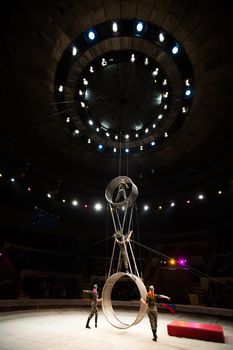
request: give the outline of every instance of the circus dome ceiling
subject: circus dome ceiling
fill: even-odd
[[[10,176],[20,176],[44,191],[75,192],[83,196],[102,195],[109,181],[120,174],[129,176],[138,185],[141,196],[152,198],[177,193],[204,186],[217,186],[223,183],[230,185],[232,180],[233,159],[232,116],[232,55],[229,40],[232,34],[232,10],[229,2],[205,1],[150,0],[60,1],[28,1],[7,4],[2,14],[1,67],[1,171]]]

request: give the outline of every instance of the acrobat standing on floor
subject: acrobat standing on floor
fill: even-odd
[[[124,201],[127,199],[127,195],[126,190],[130,188],[129,187],[127,183],[126,183],[124,179],[121,179],[121,180],[118,186],[118,190],[117,195],[115,201],[116,203]]]
[[[120,271],[122,267],[122,263],[124,263],[125,272],[128,273],[129,271],[129,266],[127,250],[127,243],[129,242],[133,231],[128,231],[130,232],[126,235],[125,236],[122,232],[122,230],[118,230],[114,235],[116,241],[119,247],[120,251],[119,262],[118,268]]]
[[[152,331],[153,335],[153,341],[157,341],[157,326],[158,312],[156,304],[156,301],[159,299],[165,299],[170,300],[170,297],[160,294],[155,294],[154,291],[154,287],[152,284],[149,288],[149,292],[148,290],[146,301],[141,298],[140,301],[148,305],[147,313],[149,318]]]
[[[97,328],[98,312],[98,302],[102,301],[102,297],[101,299],[99,299],[99,295],[97,289],[98,289],[98,285],[96,284],[93,285],[93,290],[83,290],[84,293],[88,293],[92,295],[91,310],[91,311],[88,317],[86,325],[86,328],[91,328],[89,325],[89,323],[93,316],[95,315],[95,328]]]

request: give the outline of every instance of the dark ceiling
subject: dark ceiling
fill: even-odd
[[[73,192],[90,199],[93,195],[103,197],[107,184],[120,173],[133,179],[139,189],[140,198],[152,199],[169,198],[201,189],[216,189],[220,186],[231,186],[233,177],[233,158],[232,77],[233,59],[231,41],[233,35],[232,14],[232,5],[230,1],[156,0],[146,0],[30,1],[8,2],[1,14],[1,149],[0,156],[2,172],[9,176],[20,176],[42,193],[53,192],[65,194]],[[162,73],[168,81],[170,98],[165,122],[147,136],[142,135],[139,140],[129,140],[129,154],[124,152],[127,145],[124,135],[131,132],[130,137],[142,126],[153,123],[153,113],[159,114],[161,106],[156,101],[163,88],[162,79],[155,88],[151,88],[153,81],[151,72],[143,63],[147,57]],[[78,90],[84,76],[91,65],[95,67],[102,58],[116,55],[116,61],[120,54],[124,55],[119,60],[96,71],[90,80],[85,97],[88,108],[80,108]],[[182,121],[174,124],[184,104],[183,86],[188,62],[191,74],[192,94],[187,112]],[[96,123],[109,126],[110,132],[120,135],[120,140],[111,139],[92,131],[87,122],[88,112]],[[114,21],[121,23],[123,29],[113,38],[106,29]],[[145,23],[147,32],[137,35],[133,31],[133,24],[136,19]],[[76,43],[80,45],[80,54],[66,61],[67,50]],[[173,40],[180,45],[182,52],[180,59],[168,50]],[[90,44],[85,38],[90,28],[94,28],[99,37],[97,41]],[[150,142],[159,137],[169,128],[173,131],[155,147],[150,147]],[[161,30],[170,40],[161,43],[150,38]],[[76,137],[66,123],[66,117],[70,117],[75,128],[82,130]],[[116,153],[105,149],[101,152],[95,147],[101,142],[108,148],[118,148]],[[59,80],[64,78],[63,97],[59,97]],[[137,62],[125,61],[135,52]]]

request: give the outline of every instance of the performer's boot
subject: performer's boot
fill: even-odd
[[[90,318],[88,317],[86,325],[87,326],[85,327],[90,329],[92,327],[89,326]]]
[[[95,328],[97,328],[97,321],[98,317],[99,316],[95,315]]]
[[[153,335],[154,336],[153,341],[157,341],[157,334],[156,329],[152,329]]]

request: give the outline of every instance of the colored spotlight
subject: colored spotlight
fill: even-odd
[[[187,260],[184,258],[179,258],[178,260],[178,264],[182,266],[184,266],[186,264]]]
[[[176,260],[173,258],[169,260],[169,264],[171,265],[175,265],[176,264]]]

